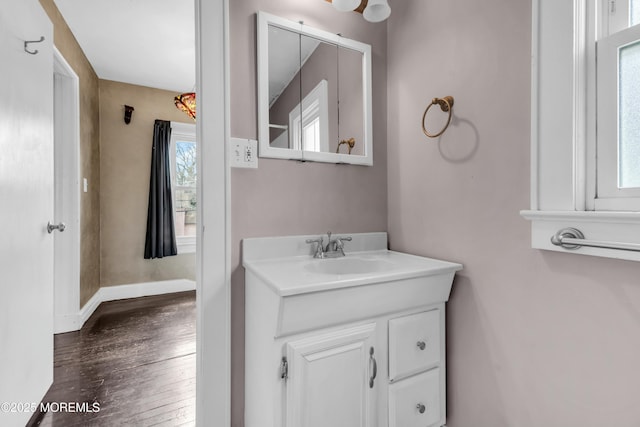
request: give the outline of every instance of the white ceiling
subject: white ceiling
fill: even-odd
[[[180,92],[191,91],[195,86],[195,45],[194,2],[190,0],[54,0],[57,6],[97,74],[99,78]]]

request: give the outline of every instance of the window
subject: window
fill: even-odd
[[[172,131],[170,144],[171,156],[171,177],[174,208],[174,223],[179,254],[195,252],[196,240],[196,216],[197,198],[196,194],[197,168],[195,125],[171,122]]]
[[[531,221],[531,244],[532,248],[640,261],[640,203],[640,163],[634,155],[640,148],[637,134],[640,73],[638,68],[640,13],[640,0],[576,0],[559,2],[555,0],[532,0],[531,195],[531,208],[520,214]],[[577,228],[594,247],[569,248],[553,244],[551,238],[566,227]]]
[[[305,125],[303,129],[304,134],[303,139],[303,151],[314,151],[319,152],[321,151],[320,144],[320,118],[316,117]]]
[[[290,134],[290,145],[293,149],[298,150],[321,152],[329,152],[328,119],[328,84],[327,80],[322,80],[302,101],[301,105],[299,104],[289,113],[289,128],[293,130]]]
[[[596,164],[597,186],[596,197],[594,205],[596,210],[621,210],[640,211],[640,24],[640,0],[617,0],[613,2],[608,2],[603,27],[606,31],[597,43],[597,160]]]

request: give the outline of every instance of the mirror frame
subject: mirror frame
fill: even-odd
[[[371,45],[353,40],[299,23],[294,22],[259,10],[257,14],[257,57],[258,103],[258,129],[259,157],[320,162],[364,165],[373,166],[372,113]],[[363,113],[364,155],[352,155],[341,153],[317,152],[271,147],[269,133],[269,53],[268,32],[269,25],[274,26],[303,35],[315,38],[321,41],[362,53]]]

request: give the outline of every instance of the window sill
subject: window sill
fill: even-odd
[[[196,236],[190,236],[188,237],[177,237],[176,241],[177,245],[178,253],[179,255],[183,254],[194,253],[196,252]]]
[[[577,249],[568,249],[551,244],[551,237],[564,228],[571,227],[580,230],[588,240],[640,244],[640,212],[566,211],[546,211],[524,210],[520,212],[522,217],[531,221],[532,227],[532,248],[578,254],[629,260],[640,261],[640,252],[625,250],[587,247],[583,246]]]

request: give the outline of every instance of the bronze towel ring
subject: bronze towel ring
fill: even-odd
[[[446,96],[443,98],[433,98],[432,102],[426,108],[422,117],[422,128],[423,132],[427,137],[434,138],[439,136],[443,134],[448,127],[450,123],[452,115],[452,108],[454,104],[454,98],[451,96]],[[448,112],[448,117],[447,121],[445,125],[438,133],[434,134],[430,134],[427,130],[425,126],[425,119],[428,112],[431,106],[438,104],[443,112]]]

